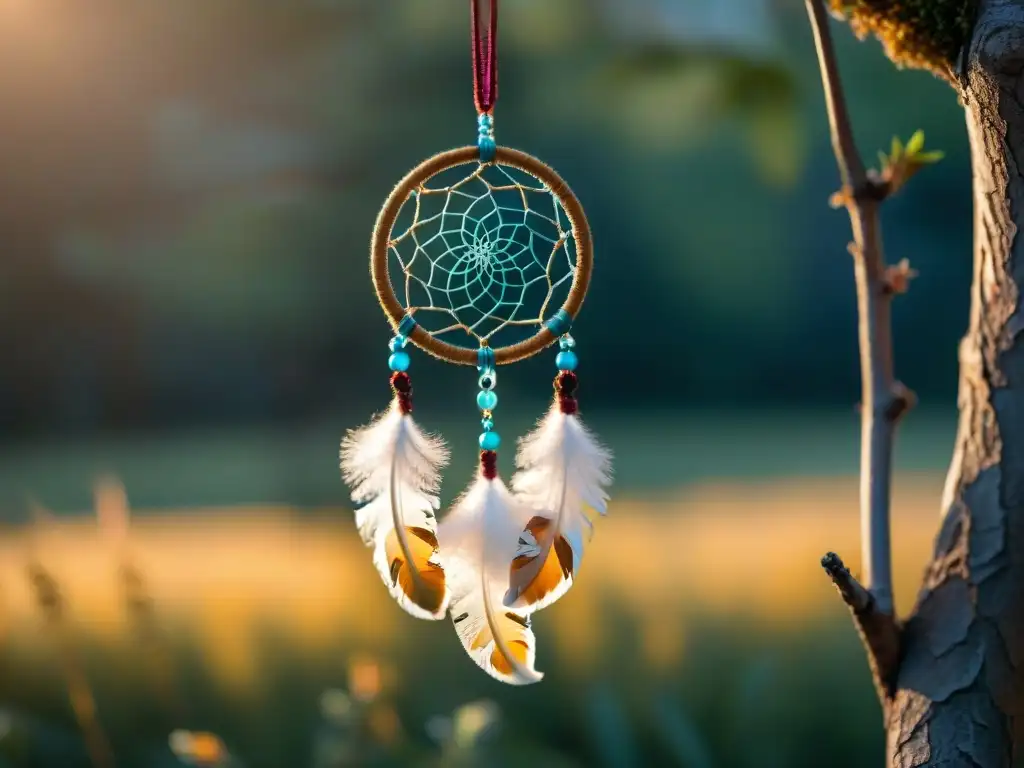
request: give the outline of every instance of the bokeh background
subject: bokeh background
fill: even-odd
[[[387,402],[387,331],[367,275],[368,238],[378,208],[397,178],[427,155],[475,140],[466,5],[462,0],[176,0],[172,2],[0,0],[0,523],[0,688],[0,765],[75,768],[89,764],[71,704],[84,679],[119,766],[178,766],[167,737],[175,728],[217,733],[239,764],[259,768],[415,765],[550,766],[779,766],[871,764],[883,755],[881,720],[857,637],[817,562],[831,548],[857,565],[858,378],[854,292],[846,215],[826,204],[837,185],[814,54],[801,2],[794,0],[507,0],[502,4],[497,139],[548,161],[570,182],[589,214],[596,244],[596,274],[577,329],[584,416],[617,454],[614,500],[571,594],[536,618],[542,685],[505,689],[470,664],[448,623],[415,622],[391,603],[355,534],[337,466],[338,438]],[[837,23],[837,43],[858,139],[866,157],[920,128],[947,157],[885,206],[883,221],[889,260],[909,259],[920,275],[894,308],[897,373],[921,398],[898,438],[894,527],[899,607],[909,610],[938,520],[941,490],[955,425],[956,347],[966,325],[970,272],[970,170],[961,111],[951,90],[927,74],[895,71],[874,42],[859,43]],[[443,493],[450,500],[472,476],[476,427],[475,375],[414,354],[419,421],[447,437],[455,452]],[[547,354],[501,373],[501,426],[506,437],[524,433],[547,403],[553,362]],[[94,485],[105,474],[122,480],[132,505],[130,544],[137,582],[119,575],[119,549],[95,515]],[[34,563],[59,585],[62,615],[48,614],[27,568]],[[126,594],[134,583],[153,607],[145,622]]]

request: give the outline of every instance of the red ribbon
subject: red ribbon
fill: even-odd
[[[497,0],[487,0],[489,7],[489,16],[485,32],[481,28],[481,6],[485,0],[470,0],[471,11],[472,61],[474,76],[474,100],[477,111],[482,114],[490,114],[493,110],[498,94],[497,61]]]

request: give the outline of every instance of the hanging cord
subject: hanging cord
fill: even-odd
[[[498,94],[497,59],[497,0],[470,0],[471,11],[472,59],[474,75],[474,101],[478,114],[492,114]],[[486,29],[482,29],[481,20],[481,7],[486,1],[489,7],[489,16]]]
[[[493,111],[498,93],[497,54],[497,8],[498,0],[470,0],[471,16],[471,44],[473,75],[473,87],[474,101],[478,115],[478,141],[481,162],[489,162],[493,160],[496,149],[493,128]],[[481,7],[486,1],[488,5],[488,16],[486,27],[481,23]]]

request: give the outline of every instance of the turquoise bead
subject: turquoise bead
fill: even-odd
[[[409,354],[400,350],[394,352],[389,356],[388,363],[390,370],[398,372],[404,372],[409,368],[410,362]]]
[[[492,430],[494,426],[494,420],[485,418],[481,420],[481,425],[484,431],[488,432]]]
[[[495,156],[496,152],[496,144],[494,138],[485,137],[481,136],[478,140],[478,145],[481,162],[491,162]]]
[[[560,349],[565,350],[572,349],[575,345],[575,341],[571,335],[567,334],[560,338],[559,343]]]
[[[497,450],[500,445],[501,439],[499,433],[492,431],[483,432],[479,437],[479,444],[481,449],[491,451]]]
[[[568,349],[564,350],[560,351],[556,357],[556,365],[559,370],[568,371],[572,371],[576,369],[578,364],[578,359],[576,353]]]
[[[492,390],[483,390],[478,393],[477,398],[478,407],[482,410],[491,410],[496,407],[498,400],[497,394]]]
[[[406,346],[407,340],[403,335],[396,335],[389,343],[389,349],[393,352],[399,351]]]

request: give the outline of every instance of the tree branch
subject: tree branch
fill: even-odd
[[[893,294],[892,273],[884,261],[878,210],[888,191],[865,167],[856,147],[840,79],[826,10],[821,0],[806,0],[806,6],[815,41],[823,85],[833,148],[844,188],[835,198],[847,208],[854,238],[850,248],[854,263],[858,304],[862,394],[861,474],[860,491],[862,566],[865,583],[875,611],[892,616],[893,610],[890,528],[890,497],[893,435],[897,421],[914,404],[913,394],[893,378],[890,301]]]
[[[856,627],[868,654],[869,664],[879,697],[884,705],[890,701],[895,690],[899,662],[900,640],[900,627],[891,613],[881,610],[874,596],[858,582],[835,553],[828,553],[821,560],[822,566],[835,585],[841,597],[850,609]]]
[[[867,185],[866,172],[854,140],[840,78],[829,26],[828,15],[822,2],[814,0],[806,0],[806,6],[814,36],[821,74],[833,149],[843,185],[855,190]]]

